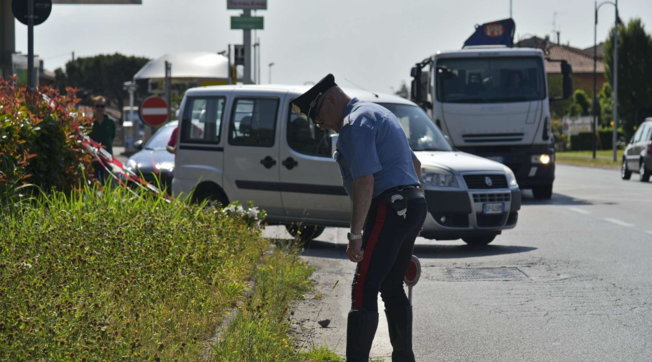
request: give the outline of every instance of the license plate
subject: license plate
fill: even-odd
[[[484,203],[483,206],[483,213],[488,214],[496,214],[503,213],[504,211],[504,204],[502,203]]]

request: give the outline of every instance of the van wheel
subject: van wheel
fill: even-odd
[[[226,206],[230,203],[227,197],[221,189],[217,188],[201,187],[200,185],[195,191],[191,200],[195,203],[201,203],[205,201],[207,202],[207,207],[213,207],[218,208]]]
[[[470,237],[462,238],[463,241],[470,246],[484,246],[490,243],[495,239],[496,235],[494,234],[491,234],[487,235],[473,237]]]
[[[621,169],[621,179],[625,180],[629,180],[631,178],[631,174],[632,172],[628,169],[627,162],[625,158],[624,157],[622,162]]]
[[[304,246],[309,244],[312,240],[321,235],[325,228],[324,226],[316,225],[308,225],[300,223],[292,223],[294,224],[285,225],[287,231],[297,240],[304,244]]]
[[[550,199],[552,195],[552,188],[553,188],[552,184],[545,184],[547,185],[533,186],[532,189],[533,195],[535,199]]]
[[[639,174],[641,183],[642,182],[648,182],[650,178],[651,174],[649,170],[647,170],[645,166],[645,162],[641,161],[640,163]]]

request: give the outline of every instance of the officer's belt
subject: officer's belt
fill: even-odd
[[[394,187],[384,191],[373,199],[372,202],[377,203],[383,203],[390,202],[392,195],[400,194],[407,201],[415,199],[424,198],[424,192],[419,185],[404,185],[400,186]]]

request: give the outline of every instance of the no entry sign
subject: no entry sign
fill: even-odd
[[[151,96],[144,100],[140,107],[140,115],[142,120],[147,124],[155,127],[165,123],[168,117],[168,107],[167,103],[163,98],[156,96]]]

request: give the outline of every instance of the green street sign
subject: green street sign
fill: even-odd
[[[256,16],[252,17],[238,16],[231,16],[231,29],[241,29],[245,30],[258,29],[264,29],[264,20],[263,22],[264,17],[260,17]]]

